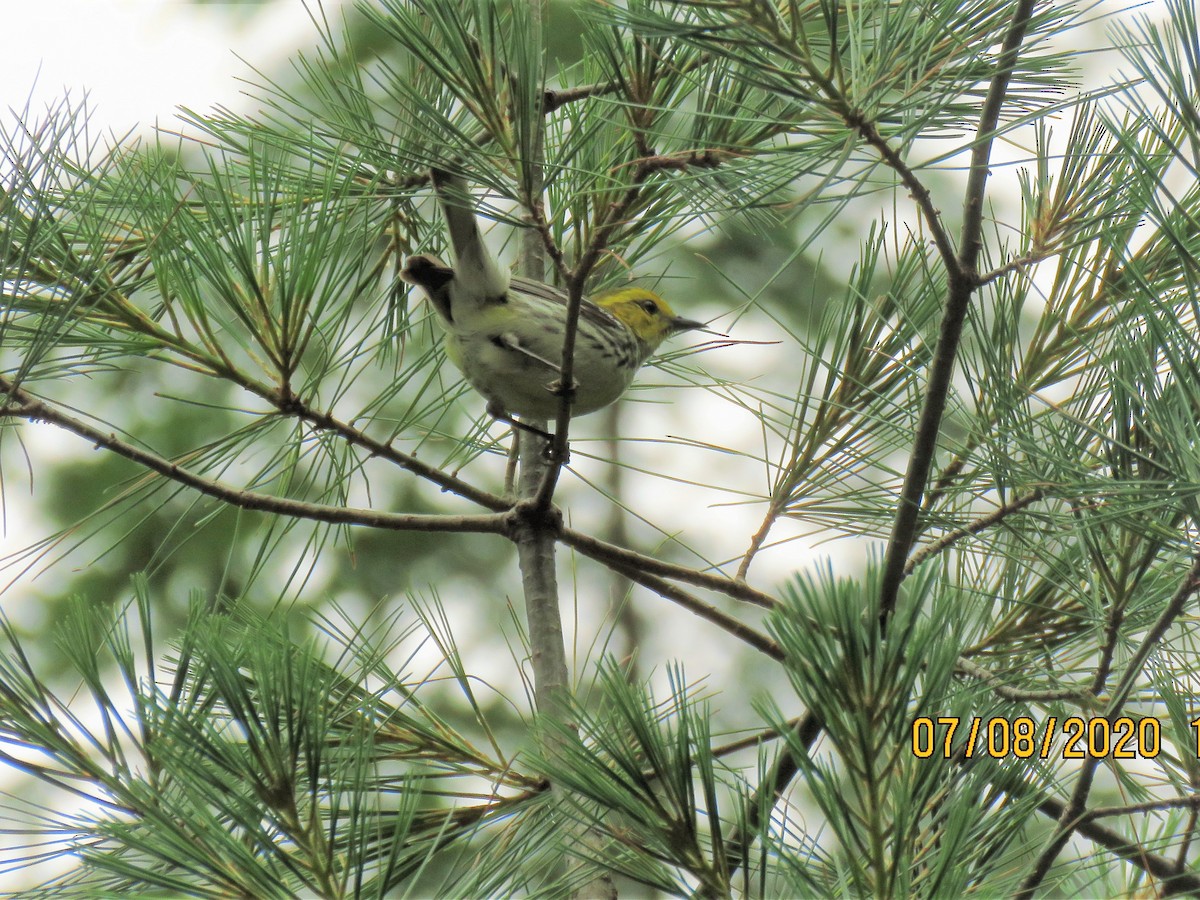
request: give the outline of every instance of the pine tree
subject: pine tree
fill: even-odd
[[[70,523],[7,559],[11,570],[44,570],[47,625],[31,621],[21,585],[6,595],[0,662],[0,756],[23,786],[9,794],[7,872],[47,863],[39,894],[227,896],[1028,896],[1200,892],[1192,851],[1200,776],[1191,603],[1199,590],[1200,234],[1200,28],[1188,0],[1108,18],[1099,55],[1092,7],[988,0],[844,3],[779,0],[640,0],[559,4],[466,0],[370,0],[350,25],[318,17],[319,47],[295,57],[292,78],[258,77],[255,112],[187,112],[190,136],[103,145],[71,102],[5,129],[0,199],[0,453],[6,490],[54,469],[51,497]],[[643,283],[731,336],[661,354],[612,416],[539,423],[556,441],[494,421],[445,359],[434,317],[398,277],[408,255],[446,251],[428,171],[449,165],[471,181],[490,242],[507,265],[581,296],[610,286]],[[56,468],[44,434],[96,451]]]

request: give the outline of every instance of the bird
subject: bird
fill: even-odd
[[[707,330],[704,323],[678,316],[659,295],[642,287],[625,287],[581,300],[570,387],[561,382],[568,299],[566,291],[543,282],[512,275],[498,264],[483,242],[467,181],[462,175],[434,167],[430,176],[448,231],[453,267],[431,254],[410,255],[401,272],[401,279],[423,290],[444,330],[447,356],[486,401],[489,414],[518,426],[512,416],[543,421],[556,419],[565,393],[570,393],[572,417],[588,414],[611,404],[624,394],[639,370],[667,338],[691,330]]]

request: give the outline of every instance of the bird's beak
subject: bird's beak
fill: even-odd
[[[705,327],[703,323],[678,316],[674,316],[671,321],[671,328],[672,332],[677,333],[686,331],[703,329]]]
[[[671,321],[671,327],[672,333],[680,333],[688,331],[699,331],[721,337],[727,336],[708,328],[705,323],[678,316],[674,316]]]

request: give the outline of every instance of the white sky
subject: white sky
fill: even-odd
[[[68,90],[74,99],[88,94],[94,121],[122,134],[136,124],[151,128],[157,119],[166,126],[178,106],[205,109],[215,104],[237,106],[242,85],[235,78],[248,75],[247,61],[270,72],[297,47],[314,45],[317,32],[301,0],[276,0],[260,8],[240,3],[196,4],[179,0],[0,0],[6,39],[0,91],[0,111],[23,108],[32,92],[35,110],[55,103]]]

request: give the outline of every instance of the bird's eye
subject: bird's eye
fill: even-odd
[[[652,315],[657,314],[659,310],[658,305],[653,299],[646,298],[641,300],[637,301],[637,305],[647,313]]]

